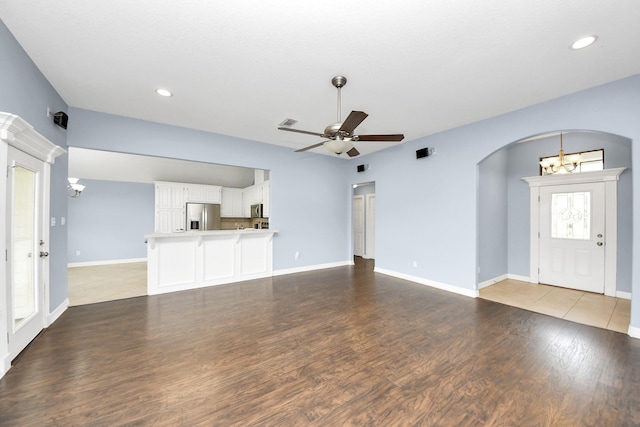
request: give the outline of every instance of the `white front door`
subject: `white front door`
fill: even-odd
[[[548,186],[540,188],[539,221],[539,282],[547,284],[604,294],[605,283],[605,184],[602,182]]]
[[[7,300],[8,351],[10,359],[15,358],[36,336],[44,327],[44,286],[42,268],[48,254],[42,240],[44,220],[43,214],[44,162],[28,155],[10,146],[8,150],[7,203]]]
[[[355,256],[364,256],[365,230],[364,195],[357,195],[353,197],[353,234],[354,232],[353,248]]]

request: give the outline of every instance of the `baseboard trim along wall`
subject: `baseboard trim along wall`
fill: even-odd
[[[69,299],[67,298],[55,309],[50,313],[47,315],[45,328],[48,327],[54,323],[66,310],[69,306]]]
[[[620,291],[616,291],[616,296],[617,298],[630,300],[632,295],[631,293],[627,292]]]
[[[478,289],[482,289],[504,280],[508,279],[521,281],[530,283],[530,277],[526,276],[519,275],[507,273],[482,282],[478,284]]]
[[[434,281],[415,276],[405,274],[381,268],[375,267],[373,272],[379,273],[414,282],[420,284],[446,291],[454,293],[473,298],[477,298],[480,293],[476,290],[463,288],[456,286]]]
[[[353,260],[349,261],[344,261],[332,263],[322,264],[300,267],[286,269],[274,270],[272,273],[273,276],[277,276],[297,273],[330,268],[354,265],[354,261]]]
[[[68,268],[81,267],[97,266],[104,265],[121,264],[125,263],[146,262],[148,258],[137,258],[133,259],[122,259],[116,260],[94,261],[86,262],[68,263]]]
[[[640,339],[640,328],[629,326],[628,333],[629,336],[633,338]]]

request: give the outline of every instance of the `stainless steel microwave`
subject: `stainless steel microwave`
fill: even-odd
[[[252,205],[251,206],[251,218],[263,218],[263,204],[254,204]]]

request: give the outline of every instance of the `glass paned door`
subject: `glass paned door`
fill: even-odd
[[[36,240],[36,173],[17,164],[13,169],[13,197],[12,222],[13,226],[11,247],[12,257],[12,276],[13,316],[14,330],[36,313],[38,309],[37,304],[37,291],[36,264],[38,258]]]
[[[42,272],[48,256],[42,241],[44,221],[43,200],[45,166],[43,162],[13,147],[9,147],[8,154],[7,199],[7,307],[8,347],[11,359],[15,358],[37,335],[44,328],[44,283]]]

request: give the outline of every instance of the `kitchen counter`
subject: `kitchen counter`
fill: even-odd
[[[272,276],[272,249],[273,235],[279,231],[272,229],[245,229],[235,230],[192,231],[169,233],[146,233],[148,266],[147,289],[149,295],[165,293],[267,277]]]

